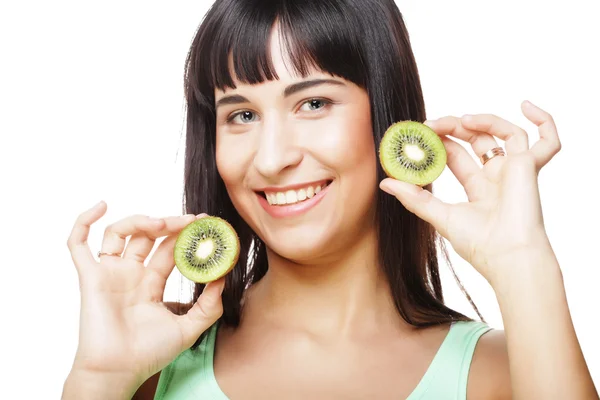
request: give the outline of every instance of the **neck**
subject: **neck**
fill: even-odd
[[[283,258],[268,250],[269,268],[267,274],[249,290],[244,312],[249,319],[276,325],[280,327],[308,331],[316,335],[340,337],[351,335],[369,334],[375,330],[380,330],[387,325],[397,330],[402,324],[392,299],[391,291],[379,261],[376,230],[372,229],[368,234],[363,234],[358,242],[343,246],[338,253],[318,262],[299,264]]]

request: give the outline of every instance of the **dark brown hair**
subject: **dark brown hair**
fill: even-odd
[[[184,194],[184,212],[217,215],[229,221],[239,234],[241,251],[237,267],[227,276],[223,294],[224,310],[220,323],[236,327],[240,320],[241,302],[245,289],[262,278],[268,269],[265,244],[249,227],[233,206],[216,166],[215,151],[215,89],[235,88],[229,65],[229,56],[233,57],[234,72],[237,79],[250,85],[277,78],[269,54],[269,40],[274,24],[278,22],[285,49],[290,53],[296,72],[305,77],[310,66],[353,82],[367,91],[370,101],[374,139],[377,148],[386,128],[394,122],[408,119],[423,122],[426,118],[423,95],[418,71],[403,18],[393,0],[217,0],[206,15],[195,36],[186,61],[185,90],[187,113]],[[430,225],[406,210],[397,199],[378,190],[376,205],[380,261],[389,282],[397,309],[402,318],[414,326],[423,327],[471,318],[445,306],[439,272],[438,249],[450,265],[442,240]],[[193,298],[194,302],[203,290],[203,285],[196,283]],[[454,273],[455,278],[480,317],[480,313]],[[379,181],[386,177],[378,164],[377,175]]]

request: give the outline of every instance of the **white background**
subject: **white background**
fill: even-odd
[[[65,243],[77,214],[103,199],[109,204],[108,214],[95,225],[89,240],[96,252],[106,224],[134,213],[162,216],[181,214],[181,200],[184,122],[182,86],[184,59],[194,33],[211,1],[197,0],[169,2],[140,1],[68,2],[5,2],[0,8],[0,201],[2,337],[0,342],[3,396],[14,398],[58,398],[77,345],[79,298],[77,277]],[[536,128],[520,113],[520,103],[527,98],[552,113],[559,128],[564,150],[542,171],[540,182],[547,229],[561,264],[575,327],[597,386],[600,382],[600,352],[598,328],[600,265],[598,258],[598,166],[600,143],[597,119],[600,107],[599,56],[600,30],[591,1],[551,2],[529,1],[492,2],[398,1],[408,27],[421,74],[429,118],[470,113],[494,113],[517,124],[537,138]],[[469,266],[454,256],[455,268],[490,325],[501,329],[502,322],[492,288]],[[448,305],[470,315],[475,315],[445,268],[442,269]],[[447,170],[437,182],[436,193],[447,201],[463,201],[462,189]],[[169,282],[167,297],[174,300],[185,287],[176,271]]]

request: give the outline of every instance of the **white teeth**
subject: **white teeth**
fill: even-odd
[[[302,189],[298,191],[298,201],[302,201],[306,200],[307,196],[305,189]]]
[[[296,192],[292,190],[290,190],[286,192],[286,203],[288,204],[292,204],[297,202],[298,201]]]
[[[289,190],[285,192],[269,193],[265,193],[265,197],[270,205],[278,205],[293,204],[304,201],[313,197],[328,185],[326,184],[322,185],[319,185],[313,188],[312,186],[295,191],[293,190]]]
[[[280,192],[278,192],[276,196],[276,204],[286,204],[286,198],[284,193]]]

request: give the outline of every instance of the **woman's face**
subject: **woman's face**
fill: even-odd
[[[376,159],[372,131],[369,99],[366,91],[343,79],[316,71],[304,79],[290,75],[284,64],[278,41],[274,38],[271,51],[279,79],[255,85],[241,84],[236,80],[236,90],[216,91],[217,117],[217,167],[234,205],[240,214],[271,250],[283,257],[298,262],[307,262],[326,258],[336,252],[342,251],[368,233],[373,232],[376,189]],[[314,80],[333,80],[316,85]]]

